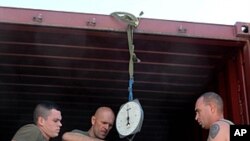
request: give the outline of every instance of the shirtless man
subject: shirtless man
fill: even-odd
[[[213,92],[208,92],[206,93],[205,93],[198,98],[195,105],[195,110],[196,114],[195,119],[204,129],[209,129],[208,141],[230,141],[230,125],[234,124],[231,121],[224,119],[223,110],[223,102],[221,97],[217,94]]]

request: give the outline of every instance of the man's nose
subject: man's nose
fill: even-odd
[[[198,120],[198,115],[196,113],[195,120]]]
[[[105,128],[106,130],[110,130],[111,128],[112,127],[108,124],[105,124]]]
[[[60,128],[62,125],[62,123],[60,121],[59,124]]]

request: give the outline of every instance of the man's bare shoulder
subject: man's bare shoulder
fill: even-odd
[[[213,124],[212,125],[210,128],[209,133],[209,141],[229,141],[229,127],[230,125],[222,121],[218,121]]]

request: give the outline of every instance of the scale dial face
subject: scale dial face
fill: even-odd
[[[143,119],[143,112],[139,103],[138,103],[134,101],[130,101],[121,106],[121,107],[117,115],[116,122],[116,128],[118,132],[121,136],[127,136],[133,134],[141,123]]]

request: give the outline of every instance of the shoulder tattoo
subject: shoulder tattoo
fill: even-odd
[[[218,124],[214,124],[210,127],[209,136],[213,139],[214,139],[218,133],[220,129],[220,126]]]

